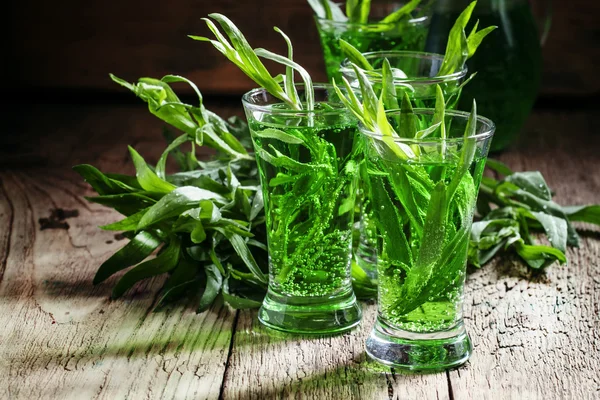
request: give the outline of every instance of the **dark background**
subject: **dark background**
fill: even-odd
[[[312,11],[306,0],[256,0],[252,1],[218,0],[153,0],[59,1],[24,0],[11,3],[3,14],[8,40],[2,65],[11,100],[55,103],[136,102],[135,98],[107,78],[109,71],[132,82],[141,76],[160,77],[166,74],[178,74],[193,79],[204,94],[220,96],[238,96],[254,84],[207,43],[195,42],[185,36],[189,34],[207,35],[208,30],[200,19],[211,12],[225,13],[240,27],[254,47],[263,47],[279,52],[285,52],[284,40],[270,28],[275,24],[289,34],[294,44],[296,60],[306,67],[317,82],[325,80],[321,49],[312,17]],[[597,96],[600,92],[600,2],[593,0],[555,0],[552,27],[544,51],[545,62],[542,88],[538,105],[583,106],[597,105]]]

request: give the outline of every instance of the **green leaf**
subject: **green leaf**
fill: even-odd
[[[192,242],[197,244],[202,242],[205,240],[207,236],[204,228],[201,222],[197,222],[194,228],[191,233],[190,237]]]
[[[477,49],[485,37],[498,27],[492,25],[477,32],[478,20],[468,37],[466,35],[465,29],[470,19],[473,10],[477,3],[476,1],[472,1],[465,9],[456,20],[450,31],[444,57],[441,68],[438,72],[437,76],[449,75],[461,70],[464,66],[465,62],[474,55]]]
[[[353,64],[353,68],[359,81],[361,91],[363,106],[362,104],[361,110],[364,110],[364,115],[369,116],[371,120],[374,120],[373,116],[377,116],[378,106],[378,99],[367,76],[365,74],[361,69],[354,65]],[[350,87],[350,89],[347,93],[350,95],[354,94]],[[348,83],[348,88],[350,86]]]
[[[394,83],[394,78],[391,66],[389,60],[385,57],[382,67],[382,89],[381,96],[384,105],[386,109],[391,110],[400,108],[398,102],[396,94],[396,89]]]
[[[412,265],[412,254],[405,235],[402,230],[403,226],[402,218],[398,215],[397,208],[393,203],[386,190],[383,178],[374,176],[371,180],[371,198],[380,216],[376,221],[380,234],[384,234],[390,237],[398,238],[398,242],[385,247],[384,249],[390,262],[400,265]]]
[[[370,12],[371,0],[361,0],[360,3],[360,9],[359,18],[357,22],[359,22],[364,24],[368,22]]]
[[[159,160],[156,167],[156,174],[161,180],[166,180],[166,176],[165,173],[167,157],[172,151],[176,149],[184,143],[190,140],[187,134],[183,134],[170,143],[168,147],[164,151]]]
[[[360,20],[360,6],[361,0],[347,0],[346,3],[346,15],[348,18],[350,22],[356,22]]]
[[[356,254],[354,254],[354,259],[351,265],[351,276],[352,280],[353,290],[358,298],[365,299],[374,298],[377,294],[377,286],[376,282],[373,282],[365,272],[361,264],[366,262]]]
[[[284,84],[286,92],[293,103],[300,103],[299,97],[294,83],[294,68],[288,64],[286,67],[286,72]],[[273,27],[275,31],[281,34],[285,41],[288,48],[288,58],[290,61],[293,60],[293,47],[291,41],[287,35],[277,27]]]
[[[551,192],[542,175],[539,171],[528,171],[526,172],[519,172],[511,174],[505,178],[505,182],[510,182],[522,189],[541,199],[549,201],[552,197]]]
[[[561,264],[567,263],[566,255],[561,251],[552,247],[541,245],[530,245],[524,244],[523,240],[521,239],[514,243],[514,247],[521,258],[531,267],[535,269],[543,268],[557,261]]]
[[[175,186],[158,177],[155,172],[150,169],[143,158],[129,145],[129,149],[136,169],[136,176],[141,187],[145,190],[150,192],[163,193],[168,193],[175,189]]]
[[[234,295],[229,292],[229,286],[228,279],[225,279],[223,283],[222,290],[223,298],[225,302],[235,309],[246,309],[259,308],[263,303],[247,298],[241,297]]]
[[[136,283],[142,280],[165,273],[173,269],[178,264],[180,252],[180,241],[174,236],[165,250],[155,258],[138,265],[124,274],[122,278],[118,281],[113,290],[112,297],[117,298],[124,294],[130,288]]]
[[[566,252],[568,232],[568,228],[566,220],[541,212],[535,212],[531,212],[537,221],[539,221],[544,229],[553,247],[563,252]]]
[[[148,104],[149,111],[158,118],[180,130],[192,135],[199,126],[190,115],[187,108],[181,104],[179,99],[167,83],[157,79],[149,78],[140,78],[137,84],[133,85],[127,83],[111,74],[111,79],[134,92],[134,93]]]
[[[253,135],[262,138],[267,138],[274,139],[290,144],[303,144],[304,142],[302,139],[298,138],[278,129],[272,128],[268,128],[261,130],[257,130],[253,132]]]
[[[476,31],[476,27],[467,38],[468,56],[467,58],[471,58],[475,53],[477,49],[483,40],[486,36],[497,28],[497,26],[490,26],[477,32]]]
[[[564,219],[567,224],[568,233],[567,242],[568,246],[578,246],[579,242],[579,237],[577,233],[560,205],[550,200],[545,200],[526,190],[521,189],[512,182],[504,181],[494,189],[494,193],[503,201],[515,206],[523,207],[532,211],[537,211],[542,212]],[[539,187],[536,189],[531,188],[531,190],[537,190],[541,193],[545,193],[544,189]]]
[[[120,194],[125,192],[129,192],[129,190],[124,189],[124,187],[108,177],[96,168],[90,165],[83,164],[72,167],[76,172],[83,177],[86,182],[89,183],[96,192],[101,195],[105,195]]]
[[[213,264],[205,265],[206,278],[207,276],[206,286],[204,290],[198,306],[197,312],[200,313],[206,310],[210,307],[221,290],[223,283],[223,279],[221,273],[217,267]]]
[[[432,267],[436,259],[438,259],[445,242],[447,210],[448,206],[447,189],[444,182],[440,181],[436,185],[431,195],[430,201],[428,206],[423,229],[423,234],[419,251],[419,255],[411,272],[415,270],[423,269],[424,273],[418,273],[425,282],[430,274],[426,271]]]
[[[262,271],[256,262],[243,237],[236,233],[232,233],[231,231],[227,230],[219,230],[230,242],[235,251],[245,264],[248,268],[260,282],[264,283],[268,282],[267,278]]]
[[[100,226],[101,229],[111,231],[133,231],[137,230],[137,225],[138,227],[139,222],[145,213],[146,213],[147,209],[142,210],[129,216],[124,219],[114,223]]]
[[[314,93],[312,80],[307,70],[299,64],[285,57],[262,48],[254,49],[255,54],[260,57],[277,62],[287,67],[297,71],[300,75],[303,81],[305,88],[305,92],[306,110],[314,110]],[[302,109],[301,102],[297,101],[294,104],[292,98],[295,94],[296,101],[298,98],[295,87],[294,87],[292,96],[287,90],[286,92],[292,103],[296,108]]]
[[[225,202],[225,200],[221,195],[204,189],[190,186],[183,186],[172,191],[163,197],[155,204],[147,210],[146,214],[141,219],[138,225],[138,229],[142,229],[165,219],[177,216],[187,210],[198,206],[199,202],[203,200],[213,200]]]
[[[180,257],[178,264],[172,272],[162,289],[162,294],[160,298],[157,302],[157,309],[169,301],[171,301],[181,297],[195,287],[193,286],[199,286],[201,282],[198,276],[199,268],[199,263],[186,257]]]
[[[287,58],[275,54],[263,49],[252,49],[242,32],[228,18],[221,14],[213,13],[210,17],[217,21],[228,37],[229,42],[210,19],[203,19],[217,40],[212,40],[202,37],[190,36],[193,40],[210,41],[215,48],[223,54],[243,72],[261,87],[277,98],[289,105],[293,109],[302,109],[302,103],[293,101],[294,94],[287,93],[277,80],[268,71],[257,55],[274,60],[292,68],[299,72],[305,82],[306,88],[306,100],[308,109],[312,109],[314,94],[312,90],[312,82],[309,75],[301,66]]]
[[[408,15],[420,4],[421,0],[411,0],[401,8],[390,14],[380,21],[384,24],[389,24],[394,23],[400,20],[404,17]]]
[[[264,208],[264,199],[262,190],[258,190],[260,191],[257,191],[252,201],[250,217],[250,221],[253,221],[263,212]]]
[[[474,138],[476,133],[477,117],[477,111],[476,102],[474,98],[472,109],[468,119],[463,138],[463,146],[461,152],[461,157],[457,168],[448,187],[448,201],[452,200],[455,192],[463,178],[464,174],[468,173],[474,158],[477,147],[477,142]]]
[[[519,236],[519,227],[517,221],[510,219],[494,219],[475,222],[472,225],[470,241],[469,260],[475,266],[480,267],[494,257],[506,245],[508,238],[517,239]]]
[[[154,233],[147,231],[142,231],[132,238],[129,243],[114,254],[100,266],[93,280],[94,285],[99,284],[117,272],[136,264],[142,261],[150,255],[163,241]]]
[[[125,190],[130,192],[141,191],[142,189],[138,182],[136,177],[128,175],[123,174],[109,173],[104,174],[114,183]]]
[[[563,207],[564,212],[568,217],[570,221],[577,221],[590,223],[600,225],[600,205],[586,205],[582,206],[571,206]]]
[[[354,46],[343,39],[339,38],[339,43],[341,52],[347,57],[349,61],[353,63],[359,67],[366,70],[373,70],[374,68],[358,49],[357,50]]]
[[[193,90],[196,94],[198,98],[199,103],[199,107],[202,107],[203,100],[203,96],[198,88],[195,83],[194,83],[190,80],[182,76],[176,75],[166,75],[160,80],[166,83],[170,83],[179,82],[187,83]]]
[[[89,201],[113,208],[124,215],[131,215],[149,207],[156,203],[156,200],[141,193],[124,193],[126,194],[107,195],[92,197],[84,197]]]
[[[406,138],[411,139],[415,138],[417,132],[416,117],[414,114],[410,99],[407,93],[403,91],[403,96],[401,105],[400,124],[398,128],[398,135],[402,138]]]
[[[446,105],[443,92],[440,85],[436,85],[436,96],[435,109],[433,118],[432,123],[432,127],[439,123],[440,129],[440,139],[445,140],[446,138],[445,113]],[[442,158],[446,157],[445,156],[445,150],[446,144],[443,140],[442,145]]]

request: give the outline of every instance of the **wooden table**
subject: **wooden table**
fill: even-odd
[[[81,198],[92,192],[69,167],[78,163],[91,163],[108,172],[132,172],[125,144],[131,144],[152,162],[162,148],[161,125],[141,106],[82,105],[53,107],[33,106],[22,112],[8,112],[9,123],[0,154],[0,399],[55,399],[223,398],[232,399],[300,398],[313,399],[591,399],[600,397],[600,234],[598,229],[583,224],[581,248],[568,250],[569,265],[549,267],[545,274],[533,275],[514,258],[498,259],[468,276],[464,316],[475,347],[471,361],[457,370],[429,375],[406,375],[384,369],[368,361],[362,346],[376,315],[375,304],[364,304],[364,321],[356,331],[337,337],[305,339],[269,333],[258,324],[255,311],[236,311],[219,304],[198,316],[190,304],[180,304],[163,312],[151,313],[162,278],[145,281],[119,300],[108,300],[113,279],[94,288],[90,282],[99,264],[124,244],[120,237],[95,227],[119,219],[117,214]],[[570,112],[553,109],[534,112],[517,146],[499,157],[515,170],[538,169],[545,175],[560,204],[600,203],[600,136],[594,110]],[[210,108],[223,114],[240,113],[238,103],[209,103]]]

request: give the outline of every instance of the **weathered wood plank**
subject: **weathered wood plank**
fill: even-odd
[[[242,311],[237,322],[229,367],[225,377],[223,399],[265,399],[269,398],[288,399],[413,399],[449,399],[448,381],[445,373],[426,375],[408,375],[392,374],[390,370],[368,360],[364,350],[364,343],[375,320],[377,306],[363,304],[363,321],[357,329],[344,335],[324,338],[302,338],[281,333],[262,327],[257,319],[255,311]]]
[[[2,64],[10,78],[9,84],[16,88],[92,89],[116,92],[121,89],[107,78],[109,71],[131,80],[144,75],[158,77],[168,74],[182,74],[194,80],[203,91],[221,93],[225,92],[238,94],[252,87],[253,83],[208,44],[195,42],[187,38],[187,34],[205,34],[209,31],[199,19],[211,12],[223,12],[232,18],[246,34],[254,47],[263,47],[279,52],[285,52],[285,42],[270,27],[277,25],[289,34],[295,45],[296,59],[308,69],[315,81],[323,81],[325,77],[321,50],[311,11],[306,0],[266,0],[249,2],[231,1],[180,1],[176,3],[160,1],[122,1],[87,2],[85,7],[73,0],[56,3],[37,1],[12,3],[6,15],[9,35],[15,38],[14,42],[9,41],[7,59],[12,62]],[[600,50],[596,42],[600,27],[599,2],[586,0],[554,1],[554,15],[551,32],[544,49],[545,66],[543,92],[547,94],[597,94],[600,90],[600,82],[595,66],[600,63]]]
[[[5,220],[6,204],[12,204],[12,225],[8,250],[3,239],[2,257],[7,256],[6,269],[0,287],[0,398],[106,398],[201,398],[212,399],[218,397],[231,340],[234,315],[228,308],[218,305],[198,316],[191,305],[181,304],[163,312],[151,313],[162,278],[150,280],[138,285],[122,299],[109,301],[110,288],[116,279],[93,288],[91,280],[98,265],[123,244],[112,233],[99,230],[96,226],[118,219],[117,214],[82,201],[81,196],[85,193],[80,186],[64,178],[64,171],[57,174],[39,171],[35,173],[3,172],[0,190],[1,218]],[[78,210],[79,216],[56,222],[57,229],[40,230],[39,219],[48,217],[53,209]]]
[[[240,312],[237,322],[229,310],[217,305],[208,313],[197,315],[185,303],[162,313],[149,313],[161,280],[146,281],[121,300],[107,300],[113,280],[94,288],[90,283],[98,264],[122,244],[111,234],[95,227],[118,218],[116,214],[80,200],[89,190],[68,167],[86,161],[112,172],[131,171],[125,145],[132,144],[153,163],[163,147],[159,122],[142,107],[111,108],[107,106],[27,110],[37,118],[19,118],[20,126],[10,131],[13,157],[0,174],[0,267],[7,266],[0,282],[0,398],[217,398],[222,388],[224,398],[392,398],[545,398],[597,398],[600,387],[596,372],[600,369],[600,324],[600,245],[598,229],[590,227],[579,249],[569,251],[570,266],[552,266],[546,275],[533,277],[512,260],[499,261],[471,274],[467,283],[465,313],[467,325],[476,347],[471,361],[461,369],[445,374],[420,376],[392,374],[365,359],[363,344],[376,314],[373,304],[365,308],[365,320],[359,330],[339,337],[303,339],[268,333],[256,320],[256,311]],[[600,138],[595,132],[594,112],[554,112],[535,112],[521,137],[521,143],[500,157],[516,170],[538,169],[547,177],[559,203],[600,203],[600,177],[597,173]],[[64,219],[70,228],[39,230],[39,218],[47,218],[55,208],[80,211],[78,217]],[[26,150],[38,162],[36,169],[28,168],[18,158]],[[241,110],[237,105],[212,108],[227,115]],[[234,324],[233,347],[228,359]]]
[[[498,260],[468,277],[465,309],[466,323],[475,344],[474,355],[467,366],[450,373],[454,398],[577,399],[598,399],[600,388],[598,373],[600,369],[600,281],[600,233],[597,228],[584,233],[580,248],[568,251],[569,264],[565,266],[555,265],[547,269],[547,274],[533,275],[515,260]],[[517,170],[540,170],[556,193],[555,200],[561,204],[587,204],[600,202],[600,177],[594,172],[598,170],[597,151],[600,147],[600,138],[592,133],[593,117],[584,113],[546,113],[534,113],[524,131],[533,133],[530,137],[523,135],[520,148],[502,155],[501,159]]]

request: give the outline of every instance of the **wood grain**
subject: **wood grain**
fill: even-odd
[[[272,398],[373,399],[596,399],[600,391],[597,372],[600,368],[600,230],[583,223],[581,248],[569,250],[569,266],[551,266],[545,274],[532,274],[513,258],[501,258],[468,276],[465,299],[465,322],[476,347],[468,364],[452,372],[429,375],[403,375],[377,365],[366,358],[363,347],[376,313],[374,304],[364,305],[365,318],[358,330],[331,338],[298,338],[267,330],[258,324],[255,311],[234,312],[220,304],[198,316],[190,304],[179,304],[163,312],[151,313],[161,278],[140,283],[121,300],[108,300],[115,278],[94,288],[91,281],[98,265],[124,243],[96,226],[118,219],[116,214],[81,199],[91,190],[69,169],[74,163],[89,162],[111,172],[132,172],[125,145],[132,144],[151,162],[155,162],[163,146],[160,124],[144,107],[31,107],[27,110],[36,119],[9,112],[19,123],[9,125],[8,142],[0,146],[11,158],[5,158],[0,173],[0,398],[20,399],[41,398],[143,398],[268,399]],[[599,159],[600,139],[594,111],[555,111],[534,112],[516,146],[499,157],[515,170],[538,169],[545,175],[560,204],[600,203]],[[78,210],[79,215],[64,219],[68,229],[40,229],[39,218],[48,218],[54,209]],[[224,115],[240,113],[239,104],[212,104],[208,107]],[[28,154],[32,164],[19,158]],[[32,133],[43,129],[43,137]]]
[[[279,333],[261,326],[254,311],[241,312],[236,327],[230,362],[224,381],[224,399],[264,399],[268,398],[289,399],[382,399],[386,398],[449,399],[448,381],[445,373],[430,375],[399,375],[367,359],[364,349],[364,343],[375,320],[377,306],[363,304],[363,320],[359,328],[350,333],[330,338],[300,337]]]
[[[249,2],[234,1],[182,0],[171,2],[153,0],[115,1],[87,1],[84,6],[73,0],[58,2],[12,2],[6,16],[9,41],[7,59],[12,61],[2,65],[10,79],[8,84],[16,89],[28,88],[34,94],[36,88],[94,90],[116,92],[123,91],[108,79],[109,72],[130,80],[143,76],[159,77],[168,74],[180,74],[194,80],[203,92],[240,94],[255,85],[208,44],[191,41],[185,35],[209,33],[200,19],[211,12],[224,12],[237,23],[254,47],[262,47],[279,52],[285,52],[285,44],[279,35],[270,28],[275,25],[287,32],[294,43],[296,60],[309,70],[315,81],[325,81],[321,50],[311,10],[306,0],[265,0]],[[587,0],[554,1],[554,16],[549,37],[544,49],[545,68],[542,93],[555,95],[574,94],[594,95],[600,93],[600,78],[595,68],[600,62],[600,49],[596,43],[600,33],[600,3]]]
[[[119,398],[188,398],[213,399],[219,395],[232,335],[233,313],[219,303],[207,312],[197,316],[192,306],[183,304],[162,312],[152,313],[158,290],[162,284],[162,278],[145,281],[120,300],[109,301],[110,288],[115,282],[114,278],[97,287],[92,287],[91,280],[99,263],[124,244],[113,233],[100,231],[95,226],[119,219],[116,214],[86,203],[80,198],[87,192],[81,184],[67,180],[61,175],[38,171],[35,173],[3,172],[0,190],[1,219],[12,221],[2,239],[0,253],[6,267],[0,286],[0,398],[112,399]],[[56,208],[79,211],[79,217],[66,219],[68,229],[49,229],[40,231],[38,220],[48,216]]]

